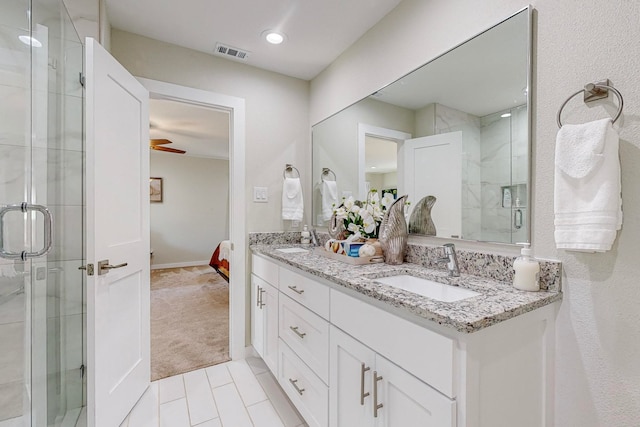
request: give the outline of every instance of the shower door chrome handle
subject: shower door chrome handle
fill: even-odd
[[[20,204],[7,205],[0,208],[0,258],[25,260],[42,256],[48,253],[52,246],[52,240],[53,219],[49,210],[44,206],[40,205],[30,204],[24,202]],[[8,213],[13,211],[20,211],[24,213],[33,212],[39,212],[43,215],[44,223],[44,243],[42,249],[34,252],[22,251],[20,253],[7,251],[4,247],[4,216]]]
[[[523,223],[523,213],[521,209],[516,209],[514,212],[514,227],[515,229],[519,229],[522,227]]]

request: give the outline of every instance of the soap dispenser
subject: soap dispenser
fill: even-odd
[[[530,243],[518,243],[518,245],[523,245],[520,256],[516,258],[513,265],[514,273],[513,286],[517,289],[528,291],[540,291],[539,278],[540,266],[538,261],[531,256]]]
[[[305,224],[301,233],[301,243],[304,244],[309,244],[311,241],[311,234],[309,230],[308,231],[308,226]]]

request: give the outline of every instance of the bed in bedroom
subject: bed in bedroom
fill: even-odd
[[[216,248],[211,258],[209,265],[213,268],[229,283],[229,269],[230,247],[230,241],[226,240],[220,243]]]

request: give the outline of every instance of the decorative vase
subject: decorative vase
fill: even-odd
[[[403,263],[408,238],[407,225],[404,215],[404,205],[408,195],[404,195],[396,200],[387,210],[380,226],[379,240],[382,246],[385,263],[394,265],[398,265]]]
[[[431,210],[436,201],[436,196],[429,195],[419,201],[411,214],[409,222],[409,233],[431,236],[436,236],[436,228],[431,216]]]
[[[345,235],[346,229],[344,225],[344,221],[337,219],[336,213],[332,214],[328,227],[328,233],[332,239],[339,240],[345,240]]]

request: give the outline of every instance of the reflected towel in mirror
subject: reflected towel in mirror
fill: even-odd
[[[330,180],[323,180],[321,185],[322,205],[322,219],[326,221],[330,220],[334,210],[338,204],[338,192],[337,185],[336,181]]]

